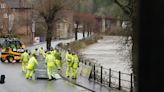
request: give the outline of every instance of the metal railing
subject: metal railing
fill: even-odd
[[[123,90],[127,92],[134,92],[134,78],[133,80],[134,75],[131,73],[132,74],[124,73],[120,72],[122,71],[118,71],[112,70],[110,67],[109,69],[105,68],[99,64],[97,63],[91,62],[89,59],[79,58],[79,62],[85,65],[91,66],[92,68],[91,74],[90,76],[90,80],[94,81],[98,83],[107,87],[112,87],[116,88],[120,90]]]

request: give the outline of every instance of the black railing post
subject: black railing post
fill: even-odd
[[[85,64],[86,66],[86,62],[85,60]]]
[[[121,72],[119,70],[119,90],[121,90]]]
[[[103,67],[101,65],[101,85],[102,83],[102,77],[103,71]]]
[[[109,87],[111,87],[111,67],[109,70]]]
[[[91,62],[89,62],[89,66],[91,66]]]
[[[82,65],[83,63],[83,58],[81,61]]]
[[[94,66],[94,72],[93,70],[94,74],[94,80],[96,80],[96,76],[95,69],[95,63]]]
[[[131,85],[130,92],[133,92],[133,74],[131,72]]]

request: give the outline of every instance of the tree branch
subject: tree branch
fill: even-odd
[[[47,19],[47,17],[44,12],[39,12],[40,16],[42,16],[46,21]]]
[[[60,4],[58,7],[58,5],[54,7],[53,6],[51,18],[53,19],[58,11],[60,11],[63,7],[64,9],[64,6],[60,6]]]
[[[56,21],[61,20],[63,18],[58,18],[53,21]]]
[[[126,14],[130,15],[131,13],[130,8],[127,7],[121,4],[118,0],[114,0],[114,1]]]

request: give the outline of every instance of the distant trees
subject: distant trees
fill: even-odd
[[[74,6],[74,10],[80,12],[84,12],[89,13],[100,16],[111,16],[116,17],[125,15],[124,14],[124,13],[119,6],[118,7],[116,3],[114,3],[114,0],[73,0],[71,1],[75,1]],[[126,3],[127,0],[121,0],[125,3]]]
[[[86,13],[85,13],[78,12],[74,13],[74,21],[76,25],[75,30],[75,40],[77,40],[77,34],[79,29],[79,25],[81,25],[82,26],[83,38],[85,38],[85,32],[89,33],[86,35],[89,36],[90,36],[91,32],[93,32],[95,28],[96,22],[95,17],[93,15]]]

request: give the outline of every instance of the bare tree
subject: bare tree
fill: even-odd
[[[65,10],[67,7],[67,1],[63,0],[37,0],[39,1],[34,3],[37,5],[34,5],[36,10],[38,13],[43,19],[47,28],[46,35],[47,50],[50,50],[51,46],[51,42],[53,35],[54,31],[53,30],[55,22],[61,18],[58,16],[56,15],[58,15],[60,11]]]
[[[74,14],[74,20],[76,24],[75,33],[75,39],[77,39],[77,33],[79,29],[79,25],[83,25],[83,31],[82,29],[83,34],[83,38],[85,38],[85,32],[89,33],[87,35],[89,36],[95,27],[96,22],[95,17],[94,15],[87,13],[77,12],[75,13]]]

